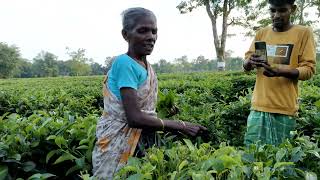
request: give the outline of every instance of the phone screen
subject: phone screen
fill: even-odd
[[[261,58],[262,59],[266,61],[267,61],[267,55],[266,42],[262,41],[256,41],[255,44],[255,54],[260,56]]]

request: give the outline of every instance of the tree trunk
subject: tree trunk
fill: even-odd
[[[217,65],[218,71],[225,71],[225,56],[224,49],[220,48],[217,49],[216,47],[217,57]]]
[[[300,15],[299,20],[299,24],[302,25],[304,24],[304,19],[303,14],[304,10],[305,0],[301,0],[301,3],[299,8],[300,12],[299,17]]]
[[[213,7],[213,11],[211,11],[210,2],[208,1],[205,2],[206,10],[209,17],[211,21],[212,25],[212,30],[214,39],[214,43],[218,65],[218,70],[220,71],[224,71],[225,69],[225,50],[227,34],[228,22],[227,24],[229,14],[230,14],[231,9],[228,9],[228,6],[229,0],[225,0],[223,6],[223,14],[222,29],[221,38],[219,38],[217,31],[217,26],[216,22],[218,17],[217,11],[219,11]]]

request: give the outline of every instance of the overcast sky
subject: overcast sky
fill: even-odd
[[[204,55],[206,58],[213,59],[215,56],[211,26],[211,23],[203,7],[189,14],[180,14],[176,7],[181,0],[75,0],[0,0],[0,20],[1,24],[0,33],[0,42],[5,42],[11,45],[13,44],[19,47],[23,58],[32,59],[42,50],[50,52],[58,56],[59,60],[67,60],[66,49],[67,46],[74,50],[81,48],[86,49],[88,58],[93,58],[96,62],[103,63],[105,57],[118,55],[127,51],[127,45],[121,35],[121,13],[125,8],[141,6],[151,10],[156,14],[158,21],[158,39],[153,54],[148,58],[150,62],[157,62],[162,58],[169,61],[187,54],[189,59],[195,58],[200,55]],[[251,39],[245,39],[240,33],[237,36],[227,40],[227,50],[230,49],[234,51],[233,56],[240,56],[242,57],[251,42]],[[230,31],[241,32],[241,29],[232,30]]]

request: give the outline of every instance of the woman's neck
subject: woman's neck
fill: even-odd
[[[144,67],[147,68],[147,63],[146,56],[139,56],[133,53],[132,52],[131,54],[129,50],[126,54],[130,57],[136,61]]]
[[[129,56],[135,60],[137,61],[146,62],[146,56],[140,56],[136,54],[129,51],[127,53],[128,57]]]

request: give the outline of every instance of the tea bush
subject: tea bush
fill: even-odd
[[[312,80],[300,83],[301,88],[299,117],[297,118],[298,126],[298,133],[294,139],[286,142],[279,147],[251,145],[253,147],[243,147],[243,137],[246,125],[246,119],[250,110],[250,101],[255,79],[254,74],[245,74],[241,72],[221,73],[208,73],[168,74],[159,75],[159,92],[157,110],[159,117],[175,120],[179,119],[202,124],[210,129],[204,138],[186,139],[182,142],[183,135],[162,134],[161,147],[150,149],[147,156],[141,159],[133,158],[125,168],[119,172],[118,178],[175,179],[208,179],[212,178],[221,179],[277,179],[288,178],[295,179],[319,176],[319,149],[318,142],[320,138],[320,75],[315,76]],[[70,77],[0,80],[0,179],[49,179],[90,179],[91,173],[91,154],[95,139],[95,127],[103,106],[101,89],[103,77],[99,76],[91,77]]]

